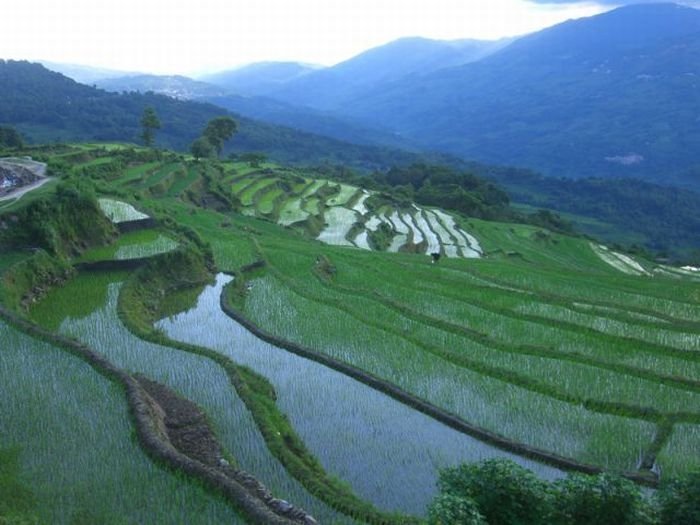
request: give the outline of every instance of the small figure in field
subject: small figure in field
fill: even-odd
[[[434,253],[430,253],[430,255],[432,258],[431,264],[435,264],[436,263],[440,260],[441,254],[438,252],[432,252]]]

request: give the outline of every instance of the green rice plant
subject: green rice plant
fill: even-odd
[[[111,245],[94,248],[89,250],[74,262],[91,262],[109,260],[122,260],[146,257],[173,250],[178,246],[178,243],[172,239],[163,235],[159,231],[151,229],[139,230],[123,234]]]
[[[556,400],[458,366],[428,353],[406,339],[360,322],[327,304],[320,304],[296,295],[269,275],[254,282],[245,304],[246,314],[258,324],[287,339],[309,347],[383,378],[420,397],[455,414],[472,423],[520,442],[525,443],[569,457],[616,470],[634,470],[639,453],[648,446],[654,433],[654,425],[621,417],[593,413],[580,406]]]
[[[132,523],[245,523],[224,500],[208,493],[198,484],[164,470],[153,463],[135,443],[124,394],[120,387],[96,373],[88,364],[62,350],[31,338],[0,322],[0,338],[3,342],[0,363],[0,380],[3,386],[2,411],[3,424],[0,428],[0,442],[5,447],[17,447],[20,451],[19,462],[21,478],[27,481],[34,495],[36,512],[40,523],[67,524],[81,522],[113,524]]]
[[[661,450],[657,457],[657,463],[661,469],[661,474],[664,479],[675,477],[692,470],[700,468],[700,425],[674,424],[673,432],[666,446]]]
[[[281,188],[272,188],[262,194],[259,199],[257,203],[257,208],[260,213],[264,215],[269,215],[274,212],[276,203],[286,194]]]
[[[282,207],[279,216],[278,222],[282,225],[290,225],[305,220],[309,217],[309,213],[302,208],[302,198],[291,198],[286,201]]]
[[[341,206],[346,204],[350,199],[360,191],[357,187],[344,184],[340,184],[339,189],[337,194],[326,201],[326,206]]]
[[[122,260],[151,257],[152,256],[174,250],[179,244],[172,239],[163,235],[159,235],[156,239],[148,243],[125,245],[120,246],[115,253],[115,259]]]
[[[306,187],[301,196],[303,198],[308,200],[310,198],[320,189],[328,184],[326,180],[315,180],[313,183]]]
[[[151,162],[137,165],[127,169],[124,171],[118,182],[121,186],[134,183],[143,179],[144,175],[153,171],[161,164],[158,162]]]
[[[252,184],[256,182],[258,179],[253,177],[243,176],[241,178],[237,178],[231,187],[232,192],[237,195],[241,193],[243,189]]]
[[[139,188],[151,188],[161,183],[178,171],[184,170],[181,162],[172,162],[162,166],[161,168],[149,176],[143,183],[139,185]]]
[[[197,166],[189,166],[185,174],[177,179],[168,190],[167,195],[169,197],[176,197],[180,195],[184,192],[198,180],[200,176],[199,167]]]
[[[661,345],[676,348],[681,350],[700,351],[700,333],[689,333],[682,330],[673,330],[669,328],[649,327],[599,316],[577,312],[558,306],[532,302],[518,307],[517,311],[563,321],[589,327],[604,333],[630,338],[640,339]]]
[[[535,347],[521,347],[519,343],[503,344],[498,338],[474,329],[476,321],[496,329],[495,334],[506,330],[517,332],[521,324],[506,325],[499,331],[498,323],[507,323],[509,318],[501,318],[479,309],[466,315],[460,307],[458,322],[448,323],[434,315],[435,310],[443,307],[444,301],[437,301],[434,293],[424,298],[407,288],[388,288],[385,282],[381,292],[390,292],[394,299],[385,301],[384,296],[361,292],[361,284],[351,289],[334,290],[321,286],[320,281],[303,281],[304,297],[331,305],[335,305],[360,321],[398,335],[410,334],[410,340],[424,349],[462,366],[491,373],[498,377],[499,370],[517,384],[529,385],[533,389],[572,402],[597,401],[610,404],[608,408],[601,406],[598,410],[628,413],[644,419],[648,408],[651,419],[654,412],[671,413],[688,411],[688,407],[699,406],[696,389],[694,393],[657,383],[653,375],[648,379],[643,379],[634,374],[621,374],[618,370],[597,366],[595,362],[573,362],[569,359],[558,360],[567,354],[550,352],[544,345],[539,353]],[[289,254],[285,254],[285,271],[292,268]],[[516,337],[525,341],[529,327]]]
[[[104,213],[112,222],[117,223],[136,220],[145,219],[149,217],[149,216],[137,210],[130,204],[125,202],[104,198],[100,198],[98,201],[101,208]]]
[[[261,341],[221,311],[220,298],[223,286],[232,279],[219,274],[216,285],[204,289],[195,308],[171,318],[160,321],[156,326],[169,336],[178,340],[211,348],[267,377],[275,387],[277,402],[313,454],[319,458],[325,469],[346,481],[362,496],[384,509],[422,515],[434,494],[438,468],[487,457],[505,456],[513,458],[549,478],[561,475],[554,469],[504,453],[447,427],[383,394],[320,364],[300,357]]]
[[[311,495],[293,479],[270,453],[250,414],[231,386],[224,370],[207,358],[172,348],[145,342],[133,336],[117,317],[116,306],[120,284],[114,277],[107,273],[79,276],[64,287],[53,291],[47,296],[41,308],[34,312],[41,322],[46,311],[61,312],[63,317],[59,327],[59,332],[75,337],[104,355],[117,366],[131,373],[140,373],[167,386],[184,397],[196,403],[205,411],[221,443],[235,458],[240,468],[251,473],[260,480],[277,496],[291,501],[322,521],[344,523],[348,521]],[[83,295],[95,295],[97,289],[103,291],[106,302],[87,315],[82,311],[77,315],[73,314]]]
[[[258,192],[271,185],[277,182],[278,179],[274,178],[266,178],[255,180],[255,182],[247,186],[238,196],[241,202],[245,206],[255,206],[255,197]]]

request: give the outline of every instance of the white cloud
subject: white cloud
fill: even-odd
[[[49,0],[24,0],[15,4],[0,36],[0,52],[4,58],[42,59],[122,69],[166,73],[211,70],[261,60],[297,60],[315,63],[332,64],[372,47],[403,36],[421,36],[443,39],[470,38],[492,39],[531,32],[567,19],[595,14],[605,9],[598,4],[546,5],[517,0],[201,0],[194,2],[155,0],[124,0],[118,1],[72,0],[68,3]]]

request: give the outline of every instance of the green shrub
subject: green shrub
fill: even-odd
[[[660,525],[695,525],[700,524],[700,470],[695,470],[685,475],[672,481],[660,489],[657,494],[656,499],[660,517]]]
[[[549,505],[546,488],[546,483],[540,480],[530,471],[509,460],[499,458],[489,460],[476,464],[466,464],[442,470],[439,477],[438,484],[441,493],[463,498],[472,498],[489,525],[534,525],[547,522],[546,517],[549,513]]]
[[[579,474],[572,475],[553,484],[553,502],[551,523],[559,525],[597,525],[603,523],[613,523],[617,525],[640,524],[649,523],[649,509],[642,497],[639,488],[632,482],[621,477],[609,474],[602,474],[595,476]]]
[[[428,523],[431,525],[487,525],[483,517],[479,512],[477,504],[472,499],[456,496],[449,494],[442,494],[437,496],[431,504],[428,510]]]

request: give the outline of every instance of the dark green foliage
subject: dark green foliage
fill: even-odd
[[[43,249],[53,255],[69,257],[79,254],[88,247],[105,244],[115,233],[114,227],[101,211],[96,198],[89,186],[83,183],[66,182],[57,187],[55,197],[41,199],[33,202],[15,214],[9,214],[0,217],[4,226],[0,233],[0,245],[17,249]]]
[[[578,474],[571,474],[565,479],[558,481],[552,485],[554,502],[552,508],[552,515],[550,523],[554,525],[597,525],[603,523],[613,523],[617,525],[641,525],[645,523],[651,523],[649,516],[649,510],[641,495],[639,488],[630,481],[620,477],[608,474],[593,476]]]
[[[199,137],[191,144],[190,151],[197,161],[198,160],[204,158],[209,158],[213,157],[215,153],[215,149],[211,142],[205,137]]]
[[[35,504],[33,493],[19,480],[20,467],[19,462],[19,451],[15,449],[0,449],[0,525],[34,525],[39,523],[37,518],[32,514]]]
[[[154,144],[154,135],[156,130],[161,128],[161,124],[155,111],[151,106],[144,109],[141,121],[141,125],[143,129],[142,138],[145,146],[150,147]]]
[[[18,149],[24,147],[24,142],[20,133],[12,127],[8,127],[0,126],[0,148],[14,148]]]
[[[433,501],[428,509],[428,521],[430,525],[487,525],[483,517],[479,512],[478,507],[472,499],[457,496],[450,494],[439,494]]]
[[[267,157],[264,153],[252,152],[245,152],[238,155],[238,159],[244,162],[248,162],[250,166],[258,168],[262,163],[266,161]]]
[[[674,480],[662,487],[657,494],[656,501],[659,509],[660,525],[695,525],[700,524],[700,470],[695,470],[678,479]]]
[[[2,275],[0,291],[0,302],[12,309],[17,311],[26,307],[29,301],[41,296],[52,287],[63,282],[69,278],[73,272],[72,267],[64,261],[51,256],[41,249],[30,257],[14,265]]]
[[[218,155],[220,155],[223,149],[225,142],[230,139],[237,130],[237,124],[230,116],[221,116],[215,118],[208,122],[206,127],[203,132],[203,135],[215,149]]]
[[[489,525],[534,525],[547,523],[548,503],[546,496],[546,484],[540,480],[530,471],[509,460],[499,459],[491,459],[478,464],[464,464],[456,467],[444,469],[440,473],[438,484],[441,493],[463,498],[471,498],[477,505]]]
[[[631,235],[639,236],[646,247],[656,251],[666,251],[675,256],[697,245],[697,233],[700,229],[700,193],[689,190],[657,185],[633,179],[615,179],[589,178],[574,180],[546,177],[524,169],[490,167],[474,165],[470,169],[481,176],[489,178],[507,190],[512,199],[516,202],[597,219],[616,227],[617,232],[603,232],[582,222],[577,228],[596,237],[606,233],[607,240],[627,244],[625,237]]]

